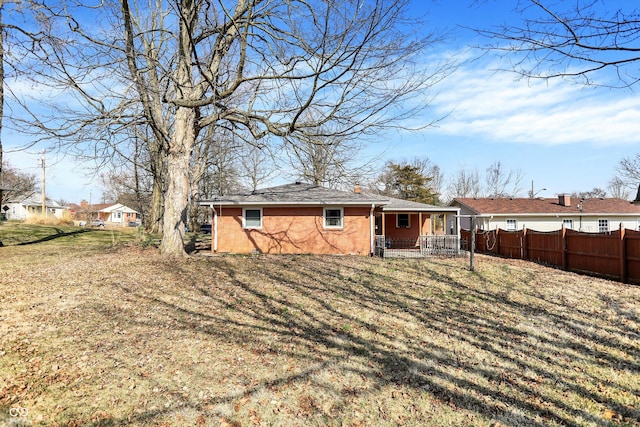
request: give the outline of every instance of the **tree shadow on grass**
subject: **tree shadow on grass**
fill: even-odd
[[[628,393],[638,392],[615,383],[574,372],[575,364],[621,365],[637,376],[638,367],[635,362],[611,355],[618,342],[602,340],[598,350],[570,338],[575,336],[587,342],[595,337],[575,329],[576,319],[559,313],[543,304],[535,304],[510,297],[479,273],[467,273],[464,282],[420,264],[408,262],[389,263],[380,268],[378,262],[362,258],[361,266],[337,257],[306,257],[302,263],[299,257],[221,257],[198,264],[200,274],[194,274],[194,265],[171,264],[176,276],[182,278],[180,298],[155,294],[149,290],[114,283],[140,303],[171,320],[164,325],[156,319],[144,321],[122,312],[114,314],[119,322],[154,330],[201,334],[203,340],[213,340],[260,353],[267,360],[294,360],[302,368],[273,376],[257,373],[238,391],[223,393],[198,401],[176,395],[177,404],[162,410],[145,411],[134,416],[133,422],[150,422],[166,415],[178,407],[189,407],[203,412],[208,406],[234,402],[244,397],[256,396],[263,390],[280,390],[287,385],[323,387],[337,399],[337,407],[348,407],[353,398],[379,399],[381,389],[411,389],[413,401],[424,397],[442,405],[476,414],[485,422],[496,420],[506,424],[541,427],[547,425],[577,426],[587,422],[599,425],[609,424],[609,420],[562,396],[578,396],[612,410],[631,421],[640,419],[640,411],[620,404],[595,386]],[[320,382],[318,376],[329,369],[338,377],[359,376],[368,387],[354,387],[344,382]],[[418,281],[407,283],[397,278],[393,271],[396,267],[416,270]],[[545,325],[543,332],[535,329],[539,318],[559,329],[554,336]],[[261,275],[258,279],[238,264],[246,264]],[[469,276],[480,284],[476,287],[466,284]],[[123,420],[115,420],[110,424],[103,422],[93,425],[116,425]],[[332,422],[339,424],[340,413]]]
[[[35,244],[41,243],[58,239],[66,237],[76,236],[81,234],[90,233],[97,230],[81,229],[68,232],[63,231],[63,230],[58,228],[54,228],[56,234],[50,234],[31,241],[24,241],[16,244],[16,246],[30,245]]]

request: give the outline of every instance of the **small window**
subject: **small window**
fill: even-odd
[[[517,229],[517,221],[514,219],[507,219],[506,222],[507,227],[507,231],[516,231]]]
[[[598,231],[601,232],[608,232],[609,230],[609,224],[608,219],[599,219],[598,222]]]
[[[573,220],[571,219],[563,219],[563,227],[567,229],[573,229]]]
[[[243,228],[262,228],[262,209],[243,209]]]
[[[408,214],[397,214],[396,217],[396,228],[410,228],[410,215]]]
[[[324,208],[324,228],[343,228],[343,210],[340,208]]]

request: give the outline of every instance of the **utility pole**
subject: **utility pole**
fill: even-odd
[[[47,216],[46,207],[46,190],[45,186],[46,170],[46,165],[45,156],[46,152],[43,148],[42,154],[42,158],[41,156],[40,161],[42,169],[42,192],[41,196],[42,200],[41,203],[42,215],[46,217]]]

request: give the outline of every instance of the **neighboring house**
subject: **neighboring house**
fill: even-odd
[[[335,190],[298,182],[254,191],[250,193],[225,196],[199,203],[212,209],[212,251],[217,252],[246,253],[296,253],[369,255],[375,252],[376,236],[386,239],[403,238],[416,240],[422,235],[454,233],[458,237],[458,227],[455,221],[458,208],[433,206],[375,195],[362,193],[357,185],[353,192]],[[446,227],[452,221],[453,229]]]
[[[88,222],[94,220],[103,220],[106,224],[127,226],[131,223],[140,223],[140,216],[138,212],[122,204],[90,204],[84,199],[79,205],[75,204],[71,204],[69,208],[74,219],[80,221]]]
[[[99,211],[100,217],[105,223],[109,223],[117,225],[122,225],[126,226],[131,223],[135,223],[139,222],[139,213],[136,211],[124,205],[118,203],[118,204],[111,205],[104,208]]]
[[[64,207],[60,205],[51,199],[45,198],[45,211],[43,216],[42,205],[42,195],[37,191],[13,197],[7,200],[2,208],[7,220],[26,220],[33,217],[50,216],[58,218],[63,218]]]
[[[470,216],[475,216],[475,226],[484,230],[502,229],[507,230],[521,230],[525,228],[543,232],[559,230],[563,227],[577,231],[592,232],[604,232],[618,230],[621,223],[625,229],[640,230],[640,204],[616,198],[598,198],[576,199],[566,195],[560,195],[556,198],[455,198],[449,205],[459,207],[461,211],[461,228],[470,229]]]

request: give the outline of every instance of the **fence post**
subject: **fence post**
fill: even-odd
[[[523,227],[522,233],[521,246],[521,256],[523,260],[528,260],[527,237],[527,231],[526,227]]]
[[[620,233],[619,247],[620,257],[619,263],[620,281],[627,284],[627,279],[626,256],[626,248],[625,229],[623,223],[620,223],[619,231]]]
[[[470,222],[470,245],[469,250],[470,248],[470,265],[469,269],[470,271],[474,271],[474,262],[475,244],[476,246],[475,237],[475,232],[476,234],[474,217],[472,216],[471,215]]]
[[[494,254],[499,256],[501,255],[500,248],[500,243],[499,228],[496,227],[495,232],[495,244],[494,246],[495,252]]]
[[[561,254],[562,260],[561,262],[563,270],[567,270],[568,268],[568,245],[565,225],[563,224],[559,238],[560,242]]]

